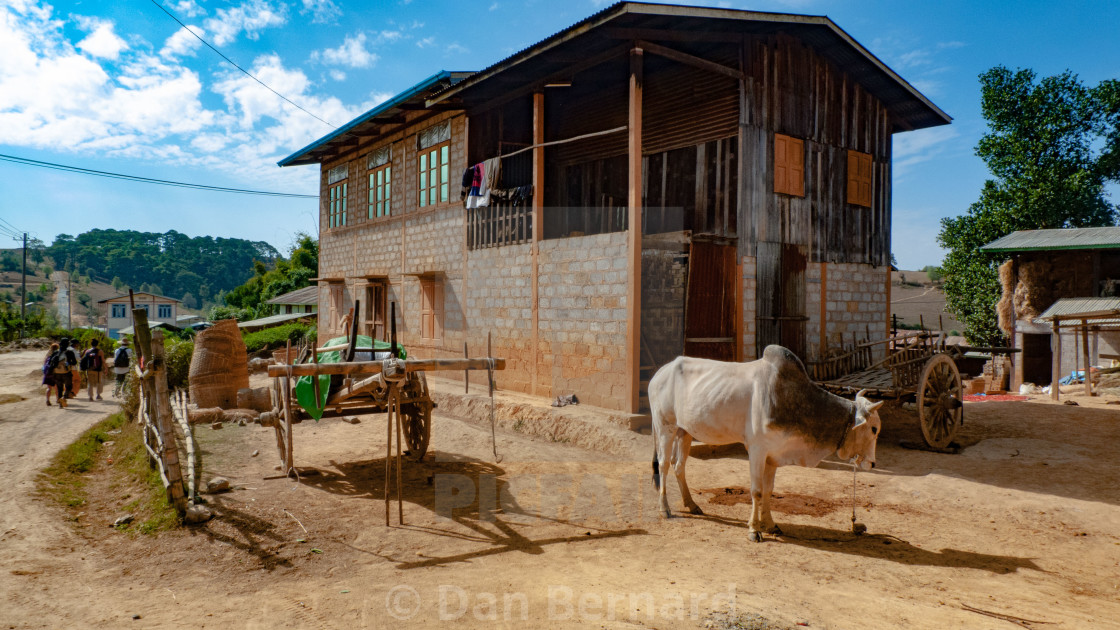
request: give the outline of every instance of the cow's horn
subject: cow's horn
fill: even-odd
[[[866,398],[867,389],[862,389],[857,392],[856,396],[857,400],[859,398]]]

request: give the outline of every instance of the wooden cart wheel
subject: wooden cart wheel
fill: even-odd
[[[405,387],[407,394],[401,404],[401,412],[404,420],[403,425],[405,442],[408,447],[410,457],[415,460],[423,459],[430,441],[432,408],[425,376],[422,372],[416,372],[409,377],[416,380]],[[410,402],[409,398],[420,398],[415,402]]]
[[[280,391],[277,392],[281,403],[281,413],[275,422],[274,427],[281,464],[281,472],[286,475],[290,473],[292,468],[292,453],[293,449],[292,438],[292,418],[293,414],[292,407],[293,403],[290,388],[291,384],[288,378],[284,378],[278,386]],[[276,379],[279,384],[282,379]]]
[[[949,445],[963,421],[962,386],[959,371],[950,357],[945,354],[935,354],[924,366],[920,376],[916,394],[920,425],[925,441],[931,448],[942,449]]]

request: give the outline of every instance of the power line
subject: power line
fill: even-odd
[[[328,122],[289,99],[275,90],[247,71],[215,47],[201,37],[185,24],[174,14],[155,0],[150,0],[154,4],[197,39],[237,69],[288,103],[319,121],[337,130],[337,125]]]
[[[6,161],[19,164],[76,173],[145,183],[219,192],[277,197],[318,199],[318,195],[311,195],[230,188],[157,179],[90,169],[28,159],[10,155],[0,154],[0,161]]]

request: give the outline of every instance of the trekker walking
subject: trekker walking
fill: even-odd
[[[53,353],[51,357],[48,361],[48,366],[57,389],[58,403],[61,408],[67,408],[66,393],[72,382],[71,369],[73,365],[67,352],[69,348],[69,339],[63,338],[58,345],[59,349]]]
[[[70,372],[76,369],[79,363],[78,355],[72,347],[70,339],[65,337],[60,339],[60,353],[66,356],[66,375],[69,377],[65,383],[58,383],[65,391],[65,398],[75,398],[73,379],[75,375]],[[59,372],[56,370],[56,381],[60,380],[58,376]]]
[[[116,381],[113,396],[119,398],[124,388],[125,382],[129,371],[130,359],[130,352],[127,339],[122,339],[119,346],[114,353],[113,367],[113,371],[116,376]]]
[[[82,356],[80,364],[80,368],[86,374],[87,382],[88,397],[90,401],[97,400],[102,400],[102,394],[103,384],[102,377],[105,363],[103,353],[99,346],[99,340],[95,338],[90,341],[91,346]]]
[[[42,380],[42,384],[47,386],[46,403],[48,407],[51,406],[50,398],[52,393],[55,389],[56,385],[51,364],[52,359],[59,349],[59,343],[52,343],[44,359],[44,363],[42,369],[43,376]],[[61,404],[61,397],[59,401]]]

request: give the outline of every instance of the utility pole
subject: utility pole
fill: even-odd
[[[72,272],[67,272],[68,292],[68,302],[67,306],[68,310],[68,329],[72,329],[72,303],[73,299],[72,292]]]
[[[23,233],[23,257],[22,255],[23,265],[21,287],[21,316],[20,339],[24,339],[26,320],[26,283],[27,261],[27,233]]]

